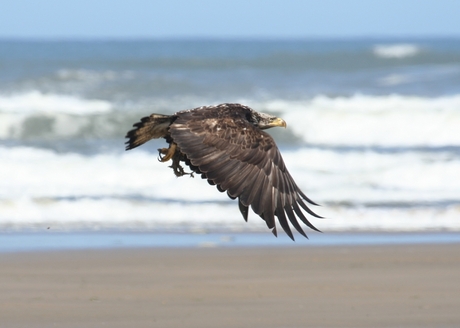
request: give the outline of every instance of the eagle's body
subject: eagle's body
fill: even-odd
[[[229,197],[238,200],[240,210],[245,220],[247,220],[249,205],[265,222],[276,236],[275,215],[288,235],[294,240],[288,221],[303,235],[307,237],[296,219],[298,218],[311,229],[317,230],[307,219],[300,208],[314,216],[319,217],[308,208],[303,200],[315,205],[298,187],[287,170],[280,153],[272,137],[262,130],[276,126],[287,126],[283,120],[267,114],[258,113],[246,106],[238,104],[223,104],[215,106],[205,106],[178,112],[172,115],[153,114],[134,124],[135,128],[127,133],[127,151],[155,138],[165,138],[170,148],[159,149],[161,162],[172,160],[172,167],[177,177],[187,174],[179,163],[184,162],[193,172],[199,174],[212,185],[216,185],[220,192],[226,191]]]

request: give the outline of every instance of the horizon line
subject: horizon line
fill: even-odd
[[[384,40],[425,40],[460,39],[460,35],[449,34],[425,35],[426,36],[406,34],[408,35],[367,35],[345,36],[287,36],[283,37],[275,36],[127,36],[38,36],[0,36],[0,41],[14,41],[37,42],[83,42],[96,41],[100,42],[135,41],[249,41],[338,41],[361,41]]]

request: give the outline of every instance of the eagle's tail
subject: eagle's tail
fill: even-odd
[[[168,133],[168,129],[173,120],[173,116],[158,114],[151,114],[150,116],[142,118],[141,121],[133,125],[134,129],[129,131],[126,136],[128,139],[125,144],[126,144],[126,151],[137,147],[152,139],[158,139],[156,138],[166,137]]]

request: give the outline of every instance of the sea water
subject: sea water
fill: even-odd
[[[287,129],[272,129],[268,131],[275,138],[291,175],[309,198],[322,205],[312,209],[326,219],[311,218],[311,222],[324,232],[341,231],[459,231],[460,225],[460,39],[370,39],[359,40],[224,41],[220,40],[56,41],[0,41],[0,231],[20,233],[58,231],[134,231],[172,233],[207,232],[268,232],[265,223],[251,211],[248,224],[242,218],[236,203],[198,177],[175,177],[168,164],[158,162],[157,148],[164,147],[164,140],[155,140],[127,153],[124,149],[125,133],[142,117],[154,113],[170,114],[203,105],[240,102],[258,111],[279,115],[287,122]]]

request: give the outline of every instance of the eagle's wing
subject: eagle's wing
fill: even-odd
[[[226,191],[232,199],[239,198],[239,208],[244,217],[247,221],[248,207],[251,206],[254,212],[262,217],[276,236],[275,215],[282,227],[289,236],[294,240],[288,221],[288,219],[298,232],[307,237],[297,220],[297,217],[310,228],[319,231],[306,218],[301,209],[316,217],[321,218],[308,208],[304,200],[315,205],[298,187],[287,170],[281,155],[272,137],[243,119],[211,117],[207,116],[205,111],[190,111],[177,113],[178,117],[170,127],[170,133],[173,140],[190,161],[192,165],[197,167],[205,176],[211,184],[215,184],[220,191]]]

